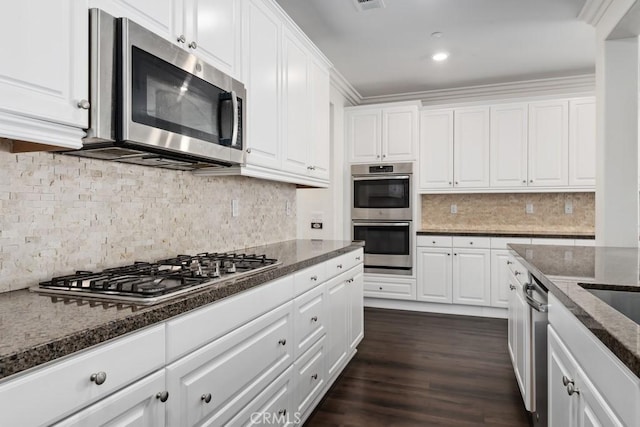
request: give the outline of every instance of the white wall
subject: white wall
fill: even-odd
[[[330,186],[326,189],[298,189],[296,197],[297,203],[297,238],[306,239],[351,240],[349,224],[345,222],[345,214],[349,196],[348,179],[349,175],[346,157],[344,131],[344,107],[352,104],[332,84],[330,93],[331,111],[331,149],[330,153],[331,157]],[[311,229],[310,225],[313,219],[321,215],[324,229],[318,230]]]

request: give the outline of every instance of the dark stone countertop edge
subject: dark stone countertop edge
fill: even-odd
[[[111,339],[120,337],[167,320],[177,316],[274,280],[363,247],[362,242],[354,242],[350,245],[326,253],[260,273],[231,283],[221,282],[180,298],[148,307],[143,307],[133,310],[130,316],[110,321],[98,326],[85,329],[63,337],[7,354],[0,354],[0,384],[8,377],[34,369],[103,343]]]
[[[452,231],[430,230],[419,230],[416,235],[432,235],[455,236],[480,236],[487,237],[526,238],[542,238],[575,239],[595,239],[595,234],[582,233],[578,234],[551,232],[503,232],[481,231]]]
[[[526,260],[524,255],[518,252],[518,246],[527,246],[525,245],[515,245],[516,248],[509,246],[509,250],[526,269],[545,286],[549,291],[555,297],[606,347],[632,372],[640,378],[640,355],[636,353],[628,347],[610,331],[609,327],[596,319],[586,310],[581,307],[578,303],[561,289],[550,279],[533,264]],[[580,287],[576,279],[574,286]],[[603,301],[599,303],[606,305]]]

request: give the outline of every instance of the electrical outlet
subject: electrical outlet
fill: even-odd
[[[239,202],[237,199],[233,199],[232,202],[232,217],[238,217],[239,213]]]
[[[451,214],[457,214],[457,204],[451,204],[450,209]]]
[[[525,210],[527,214],[533,214],[534,212],[534,208],[532,203],[528,202],[527,204],[526,202],[526,206]]]
[[[291,211],[291,202],[287,200],[285,204],[285,208],[286,216],[291,216],[292,212]]]
[[[566,200],[565,202],[565,206],[564,210],[565,214],[572,214],[573,212],[573,208],[572,201],[570,200]]]

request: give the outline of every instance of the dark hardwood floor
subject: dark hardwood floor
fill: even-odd
[[[507,426],[512,427],[529,426],[528,418],[520,396],[507,350],[507,320],[431,314],[365,308],[365,336],[356,355],[304,426],[311,427],[334,426]]]

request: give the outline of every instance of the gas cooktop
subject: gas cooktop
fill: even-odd
[[[74,274],[53,278],[40,284],[31,290],[44,295],[76,297],[83,299],[128,303],[138,305],[151,305],[184,295],[223,281],[236,280],[274,268],[281,264],[278,260],[262,255],[238,253],[202,253],[195,255],[179,255],[173,258],[158,261],[154,263],[139,262],[126,266],[107,269],[100,272],[78,271]]]

